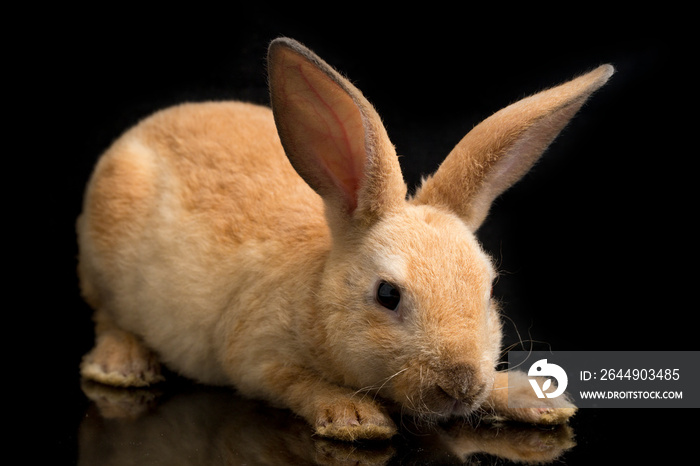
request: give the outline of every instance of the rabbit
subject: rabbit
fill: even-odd
[[[95,345],[81,360],[81,375],[85,379],[116,386],[149,386],[164,380],[161,366],[200,383],[231,386],[243,395],[287,408],[306,420],[317,435],[343,440],[388,439],[397,433],[394,413],[431,421],[457,417],[482,416],[541,424],[564,424],[577,409],[563,397],[547,400],[544,407],[509,409],[508,394],[524,394],[529,388],[526,376],[515,377],[509,386],[508,371],[496,371],[502,340],[500,309],[490,290],[498,272],[474,235],[496,197],[521,178],[590,96],[610,78],[615,69],[607,64],[564,84],[512,104],[478,124],[456,145],[432,176],[426,177],[413,196],[408,196],[396,152],[375,109],[351,82],[299,42],[282,36],[269,43],[267,60],[271,107],[242,102],[183,103],[147,117],[114,142],[100,158],[86,187],[83,209],[77,221],[81,294],[94,311]]]

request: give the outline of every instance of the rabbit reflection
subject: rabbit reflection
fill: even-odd
[[[523,424],[506,423],[470,425],[462,421],[429,429],[401,422],[400,435],[389,441],[364,443],[350,443],[319,437],[311,432],[304,420],[285,410],[272,408],[267,404],[242,398],[229,390],[191,386],[173,393],[160,393],[154,390],[116,389],[85,381],[83,389],[93,402],[86,415],[80,429],[79,466],[101,464],[111,466],[142,464],[193,465],[339,464],[380,465],[400,460],[400,464],[457,464],[477,460],[482,464],[509,461],[540,464],[554,461],[574,446],[572,429],[567,425],[545,428]]]

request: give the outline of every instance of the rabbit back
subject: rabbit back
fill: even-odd
[[[278,237],[270,226],[285,223],[296,225],[307,223],[293,216],[298,212],[303,220],[322,212],[321,201],[295,172],[282,149],[271,112],[268,108],[239,102],[219,102],[180,105],[157,113],[126,133],[102,158],[95,172],[86,207],[99,206],[91,211],[92,228],[101,231],[100,239],[105,240],[113,232],[112,241],[124,240],[124,229],[132,230],[136,223],[158,222],[157,214],[163,217],[197,215],[197,225],[204,225],[209,233],[219,241],[235,245],[255,237]],[[169,194],[176,194],[176,199],[166,199]]]

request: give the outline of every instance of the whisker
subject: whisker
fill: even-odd
[[[490,388],[490,391],[493,391],[507,389],[511,387],[507,386],[503,386],[505,387]]]
[[[516,324],[514,320],[508,316],[502,313],[501,312],[501,316],[509,320],[510,321],[517,336],[518,341],[520,345],[524,347],[522,338]],[[506,354],[502,354],[503,357]],[[515,345],[518,343],[514,344]]]
[[[517,347],[521,348],[528,351],[528,355],[523,362],[513,367],[508,367],[507,370],[512,370],[516,369],[530,359],[530,356],[534,350],[534,344],[540,344],[548,346],[550,353],[551,351],[551,344],[548,342],[536,340],[533,339],[531,333],[531,325],[528,329],[527,333],[529,338],[527,340],[523,340],[521,335],[517,328],[513,319],[505,315],[502,316],[506,318],[511,322],[516,333],[518,341],[502,349],[500,358],[502,359],[506,357],[510,351],[512,351]],[[498,363],[508,365],[507,361]],[[526,348],[526,343],[529,343],[528,348]]]
[[[375,391],[374,400],[381,389],[392,379],[407,370],[409,368],[404,368],[380,381],[373,385],[366,386],[359,389],[354,392],[353,397],[363,392],[365,396],[369,392]],[[362,400],[364,399],[364,395],[361,399]]]
[[[406,371],[409,368],[405,368],[400,370],[394,374],[386,378],[382,384],[381,384],[377,390],[379,391],[392,379],[402,373]]]

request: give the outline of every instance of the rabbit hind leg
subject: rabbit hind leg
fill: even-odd
[[[95,317],[96,324],[95,329],[96,335],[94,348],[83,357],[80,368],[81,375],[86,379],[108,385],[120,387],[142,387],[149,386],[164,380],[160,368],[160,363],[155,353],[146,347],[139,337],[118,327],[104,311],[97,311]]]

